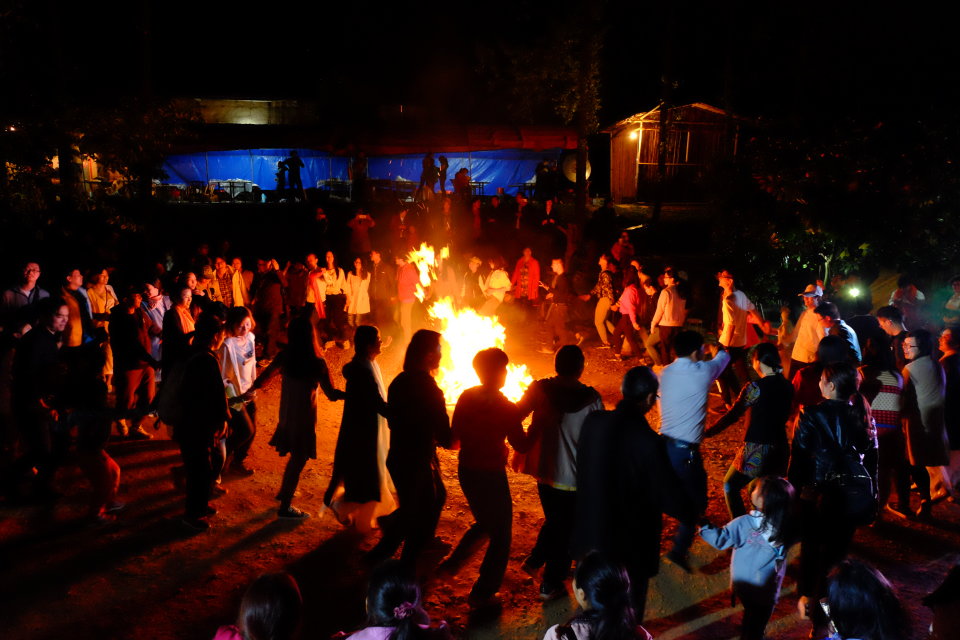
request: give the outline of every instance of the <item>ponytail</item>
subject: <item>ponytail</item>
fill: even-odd
[[[368,622],[369,626],[395,627],[389,640],[414,640],[425,635],[420,625],[429,625],[429,617],[422,608],[420,587],[397,561],[386,562],[375,570],[370,580],[367,597]]]
[[[850,424],[862,428],[872,439],[875,435],[876,431],[875,423],[871,413],[869,402],[859,391],[860,378],[857,369],[846,361],[825,366],[822,374],[827,380],[835,385],[838,399],[846,402],[846,417]]]
[[[760,528],[769,532],[770,541],[774,544],[785,546],[789,546],[796,541],[796,532],[795,491],[792,485],[785,478],[776,476],[765,476],[755,479],[763,505],[762,510],[763,515]]]
[[[774,344],[766,342],[761,342],[756,345],[753,355],[754,359],[772,369],[775,373],[782,374],[783,370],[782,362],[779,351]]]

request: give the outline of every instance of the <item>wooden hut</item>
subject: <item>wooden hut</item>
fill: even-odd
[[[611,195],[616,203],[651,200],[658,178],[661,129],[665,128],[667,142],[664,151],[664,199],[671,201],[693,201],[703,197],[703,180],[716,162],[734,157],[737,152],[737,144],[741,119],[715,107],[702,103],[695,103],[667,109],[665,123],[661,123],[661,106],[631,116],[603,130],[611,136],[610,149]]]

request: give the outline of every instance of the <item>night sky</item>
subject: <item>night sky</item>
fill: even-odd
[[[89,4],[18,0],[19,7],[1,15],[0,71],[4,84],[15,89],[0,99],[5,110],[14,112],[62,98],[100,104],[138,93],[146,83],[158,96],[299,97],[320,100],[330,117],[370,117],[381,105],[424,104],[441,119],[494,122],[509,119],[477,68],[477,50],[503,42],[537,43],[549,21],[562,20],[577,2],[489,1],[466,3],[267,3],[248,5],[180,0]],[[750,10],[731,6],[609,1],[604,7],[606,28],[602,72],[602,125],[656,105],[665,68],[678,86],[672,98],[675,103],[702,101],[731,108],[744,115],[778,117],[817,122],[837,119],[907,117],[949,107],[957,94],[956,72],[958,57],[950,21],[915,4],[901,5],[895,11],[842,6],[853,3],[758,3]],[[142,24],[149,24],[149,46],[143,47]]]

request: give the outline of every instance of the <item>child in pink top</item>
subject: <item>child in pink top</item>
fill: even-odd
[[[371,576],[366,601],[368,626],[354,633],[341,632],[337,637],[357,640],[450,640],[451,634],[445,621],[435,627],[431,627],[429,617],[422,607],[420,588],[397,561],[388,561],[376,569]]]

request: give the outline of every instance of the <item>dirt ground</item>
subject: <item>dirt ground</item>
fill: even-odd
[[[366,569],[360,556],[376,542],[377,532],[366,538],[344,529],[328,514],[318,513],[329,476],[342,406],[322,400],[318,430],[318,459],[307,464],[294,504],[314,515],[304,522],[277,521],[275,497],[284,463],[267,444],[276,424],[279,379],[274,379],[258,397],[259,430],[249,462],[257,474],[246,479],[225,478],[228,494],[213,503],[219,511],[207,533],[191,534],[181,525],[182,497],[173,487],[169,467],[179,463],[179,452],[162,430],[149,442],[117,442],[108,448],[122,468],[122,498],[129,505],[116,524],[93,528],[82,521],[87,483],[74,468],[64,469],[57,481],[66,496],[53,507],[0,508],[0,637],[11,639],[102,638],[209,639],[219,625],[233,622],[243,590],[260,573],[283,570],[291,572],[300,584],[307,604],[303,637],[317,639],[362,625]],[[510,473],[514,504],[514,538],[510,564],[502,590],[502,614],[471,617],[465,600],[479,565],[479,555],[455,577],[439,579],[430,570],[447,552],[438,547],[424,561],[427,608],[436,619],[446,619],[460,637],[482,640],[541,638],[547,627],[572,615],[575,605],[571,597],[543,604],[537,596],[538,584],[518,568],[533,543],[543,517],[532,478]],[[895,583],[914,616],[916,638],[924,637],[931,615],[919,602],[960,558],[960,507],[945,502],[934,508],[935,521],[929,524],[884,520],[858,533],[853,553],[877,565]],[[740,609],[730,607],[727,554],[714,551],[698,540],[693,549],[694,574],[688,575],[666,562],[651,585],[646,627],[658,638],[726,639],[738,636]],[[710,479],[710,518],[725,523],[721,480],[743,437],[743,424],[705,442],[704,455]],[[449,494],[437,534],[453,545],[472,520],[456,478],[456,453],[440,452],[443,475]],[[585,381],[598,389],[609,409],[617,402],[620,378],[632,363],[612,362],[609,353],[587,343]],[[528,363],[536,378],[552,374],[552,357],[541,354],[536,322],[509,328],[506,349],[513,361]],[[795,551],[782,598],[767,634],[786,639],[807,638],[810,627],[795,614]],[[387,381],[398,371],[402,355],[395,347],[384,354],[381,362]],[[332,348],[326,356],[339,387],[344,383],[338,372],[351,353]],[[665,542],[675,527],[668,518]]]

